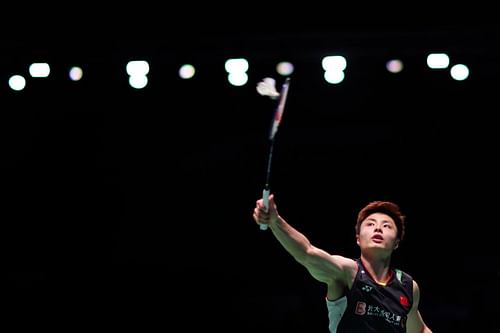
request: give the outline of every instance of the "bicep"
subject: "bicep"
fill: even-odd
[[[418,285],[414,280],[413,283],[413,304],[408,316],[407,325],[407,333],[432,333],[430,329],[426,325],[421,315],[419,310],[420,292]]]
[[[407,332],[410,333],[418,333],[429,332],[425,330],[426,327],[424,323],[420,313],[418,309],[412,309],[408,317],[407,324]]]
[[[357,265],[354,260],[337,255],[332,255],[323,250],[312,246],[308,251],[305,259],[302,263],[313,277],[319,281],[330,285],[335,280],[340,280],[344,281],[348,275],[347,272]]]

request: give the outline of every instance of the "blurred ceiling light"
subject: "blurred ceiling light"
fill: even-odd
[[[179,77],[183,79],[189,79],[193,77],[195,73],[195,69],[193,65],[187,64],[185,64],[181,66],[179,70]]]
[[[392,59],[386,63],[386,68],[389,72],[394,73],[398,73],[402,71],[403,67],[403,63],[401,60],[397,59]]]
[[[447,54],[443,53],[432,53],[427,56],[427,64],[429,68],[434,69],[443,69],[448,67],[450,62],[450,60]]]
[[[12,90],[19,91],[23,90],[25,88],[26,84],[26,80],[23,76],[19,75],[14,75],[10,77],[8,81],[9,86]]]
[[[41,78],[48,77],[50,73],[50,66],[46,63],[32,63],[29,67],[29,72],[32,77]]]

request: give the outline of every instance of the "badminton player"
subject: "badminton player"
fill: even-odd
[[[329,332],[334,333],[366,333],[370,332],[389,333],[433,333],[425,323],[419,310],[420,291],[417,282],[407,273],[397,269],[391,265],[391,256],[398,247],[403,238],[405,230],[405,217],[395,203],[384,201],[371,202],[359,211],[355,227],[356,240],[360,250],[360,255],[357,259],[329,253],[312,245],[306,236],[290,225],[278,212],[273,194],[269,194],[268,208],[264,207],[263,199],[257,200],[253,213],[254,221],[260,225],[267,225],[275,237],[288,253],[308,270],[312,277],[326,285],[326,302],[329,320]]]

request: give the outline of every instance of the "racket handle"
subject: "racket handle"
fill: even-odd
[[[270,192],[269,189],[264,189],[263,192],[263,198],[264,208],[266,209],[266,213],[269,209],[269,196]],[[261,230],[266,230],[268,229],[268,225],[266,224],[260,224],[259,226]]]

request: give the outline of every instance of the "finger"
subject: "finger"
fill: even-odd
[[[261,199],[257,200],[257,206],[260,208],[264,208],[264,201],[261,197]]]
[[[253,216],[255,222],[260,225],[261,224],[268,224],[268,219],[266,218],[262,218],[264,217],[260,216],[259,215],[254,213]]]

